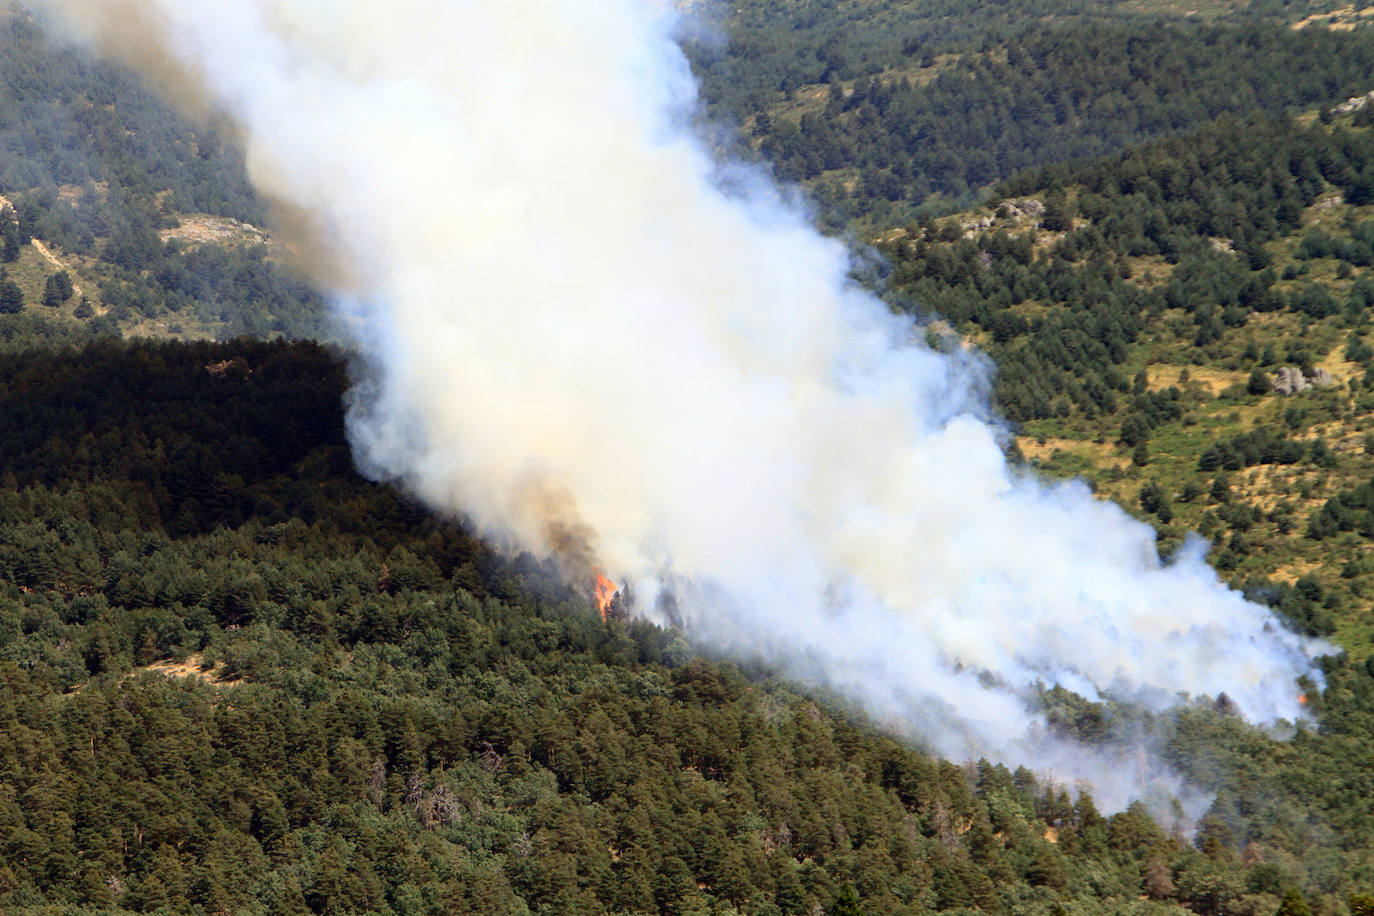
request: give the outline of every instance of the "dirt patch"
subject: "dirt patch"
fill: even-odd
[[[263,244],[269,240],[266,232],[252,225],[231,218],[200,214],[191,214],[179,217],[180,225],[174,228],[161,230],[159,235],[163,242],[175,240],[196,244],[224,242],[237,242],[253,244]]]
[[[223,662],[207,667],[201,654],[195,653],[180,661],[172,660],[160,661],[134,670],[134,674],[146,672],[159,673],[169,678],[182,678],[193,677],[207,683],[225,686],[236,686],[242,683],[241,679],[225,677],[226,667]]]
[[[1269,578],[1291,585],[1301,578],[1321,569],[1323,564],[1316,562],[1297,561],[1275,568]]]
[[[66,264],[60,259],[39,239],[33,238],[31,243],[35,250],[58,271],[67,271],[72,280],[72,289],[75,297],[79,300],[84,294],[82,287]]]

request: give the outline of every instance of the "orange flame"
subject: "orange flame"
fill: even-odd
[[[1305,693],[1298,696],[1298,702],[1302,705],[1307,705],[1309,701],[1307,696]]]
[[[609,609],[613,599],[618,591],[618,586],[599,571],[596,571],[596,582],[594,592],[596,605],[604,622],[607,618]]]

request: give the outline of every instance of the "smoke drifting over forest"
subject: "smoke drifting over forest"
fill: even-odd
[[[360,466],[524,549],[561,552],[570,571],[594,582],[594,567],[633,587],[639,609],[652,617],[668,590],[691,631],[726,648],[763,652],[835,687],[957,759],[981,754],[1094,782],[1107,806],[1121,805],[1142,785],[1139,772],[1117,783],[1112,760],[1055,744],[1024,698],[1033,684],[1059,684],[1087,696],[1135,696],[1161,708],[1187,695],[1225,693],[1257,723],[1300,715],[1297,679],[1325,646],[1296,636],[1219,582],[1196,549],[1167,567],[1156,559],[1153,531],[1077,485],[1051,485],[1010,469],[986,410],[984,366],[974,358],[931,351],[875,297],[849,283],[845,247],[821,236],[758,175],[738,170],[723,193],[718,169],[688,128],[696,87],[674,39],[678,15],[648,0],[503,0],[495,2],[288,0],[203,4],[166,0],[54,0],[41,6],[87,41],[225,112],[242,128],[252,180],[281,207],[320,284],[331,291],[370,369],[351,397],[350,430]]]

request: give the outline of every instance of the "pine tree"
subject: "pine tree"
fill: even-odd
[[[21,288],[9,278],[8,272],[4,268],[0,268],[0,314],[15,314],[21,312],[24,307],[23,293]]]

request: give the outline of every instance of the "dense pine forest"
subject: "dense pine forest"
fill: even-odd
[[[1024,3],[950,6],[942,3],[808,3],[745,3],[731,18],[739,39],[730,55],[699,49],[694,57],[704,81],[704,97],[719,117],[742,122],[749,139],[784,180],[808,182],[832,226],[856,220],[872,228],[901,223],[916,213],[967,205],[993,184],[1027,167],[1116,151],[1138,142],[1195,128],[1224,115],[1280,115],[1366,91],[1374,50],[1361,32],[1290,27],[1310,6],[1290,3],[1273,12],[1264,4],[1223,4],[1226,14],[1182,16],[1165,3]]]
[[[314,345],[241,341],[229,344],[100,342],[62,352],[29,351],[0,359],[5,489],[0,499],[0,786],[0,889],[5,910],[345,912],[811,912],[1165,912],[1180,904],[1205,913],[1346,900],[1374,880],[1374,814],[1364,796],[1369,764],[1349,750],[1367,745],[1374,727],[1374,681],[1362,666],[1333,662],[1321,729],[1276,743],[1205,702],[1160,726],[1171,760],[1218,796],[1196,839],[1163,829],[1138,807],[1104,818],[1089,794],[986,762],[940,762],[877,732],[844,706],[800,694],[759,666],[701,659],[679,633],[599,614],[534,557],[494,555],[475,536],[351,472],[340,408],[346,372],[334,356]],[[1056,692],[1045,703],[1064,734],[1086,742],[1105,740],[1114,712]]]
[[[1218,571],[1296,629],[1335,640],[1323,691],[1308,684],[1312,720],[1277,738],[1244,725],[1220,696],[1156,717],[1046,689],[1041,710],[1061,737],[1093,747],[1143,728],[1168,763],[1214,801],[1196,825],[1139,806],[1104,815],[1088,789],[984,760],[942,761],[823,691],[799,688],[757,659],[714,657],[682,633],[613,613],[605,620],[546,559],[495,552],[473,531],[355,473],[342,423],[349,354],[330,345],[322,298],[294,273],[224,127],[175,115],[128,73],[48,42],[25,17],[6,16],[0,36],[0,765],[0,911],[7,913],[621,913],[1374,914],[1374,561],[1374,324],[1374,107],[1345,101],[1373,90],[1374,36],[1334,4],[1200,3],[1190,12],[1153,2],[952,4],[936,0],[747,0],[723,22],[734,43],[689,45],[713,120],[741,127],[740,152],[811,188],[819,221],[885,256],[868,278],[938,346],[977,345],[997,360],[996,405],[1016,433],[1013,457],[1050,475],[1079,476],[1156,527],[1164,556],[1200,531]]]

